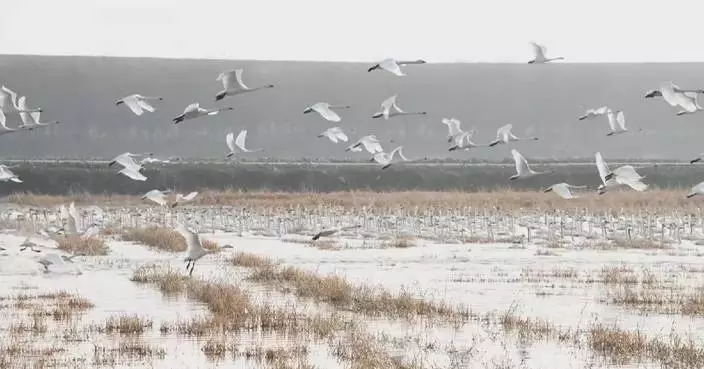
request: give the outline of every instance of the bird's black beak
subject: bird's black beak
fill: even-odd
[[[118,106],[124,102],[121,100],[116,102],[116,106]]]
[[[370,72],[378,68],[378,65],[377,65],[370,67],[368,70],[368,72]]]
[[[530,60],[532,61],[528,61],[528,64],[533,64],[534,62],[534,60]]]
[[[606,175],[605,178],[607,180],[611,180],[609,179],[613,178],[614,174],[612,173],[610,173]]]
[[[544,190],[543,189],[543,193],[546,193],[552,191],[552,188],[548,188]]]

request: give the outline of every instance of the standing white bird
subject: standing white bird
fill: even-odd
[[[623,186],[627,186],[639,192],[641,192],[647,189],[647,185],[641,182],[640,179],[636,179],[631,175],[622,175],[629,171],[627,170],[620,174],[616,173],[612,173],[609,169],[600,152],[595,153],[595,159],[598,172],[602,182],[598,189],[598,195],[604,194],[608,190],[617,188]]]
[[[386,121],[387,120],[392,117],[402,115],[426,115],[426,112],[406,112],[399,108],[396,102],[397,95],[393,95],[382,102],[381,106],[381,110],[373,115],[372,118],[379,118],[383,117]]]
[[[41,112],[37,111],[33,112],[26,112],[31,109],[28,109],[26,102],[26,98],[27,97],[23,96],[18,99],[18,106],[20,110],[19,114],[22,122],[22,125],[17,128],[19,129],[28,130],[32,130],[37,127],[50,125],[55,124],[59,124],[59,121],[45,122],[41,122],[40,119]]]
[[[171,204],[171,207],[174,208],[180,204],[190,202],[194,200],[198,194],[198,192],[194,191],[186,195],[185,196],[180,193],[178,193],[177,192],[175,201]]]
[[[387,58],[369,68],[368,72],[379,69],[385,70],[397,76],[404,76],[407,74],[404,74],[400,67],[401,66],[412,64],[426,64],[426,61],[421,59],[413,61],[397,61],[393,59]]]
[[[447,126],[448,130],[448,137],[447,141],[450,142],[457,136],[463,132],[461,128],[461,123],[458,119],[454,118],[444,118],[440,121]]]
[[[497,135],[495,140],[489,143],[489,146],[492,147],[498,144],[506,144],[513,141],[534,141],[539,139],[537,137],[521,138],[516,137],[511,131],[513,127],[512,128],[512,124],[507,124],[497,129]]]
[[[529,178],[537,175],[551,173],[551,171],[547,171],[537,172],[531,169],[526,159],[515,149],[511,149],[511,153],[513,157],[515,164],[517,174],[510,177],[510,180]]]
[[[348,137],[340,127],[331,127],[319,134],[318,137],[326,137],[332,141],[333,143],[337,143],[340,141],[346,142],[348,141]]]
[[[164,99],[161,97],[155,97],[145,96],[138,94],[134,94],[122,98],[116,101],[116,107],[124,103],[132,112],[138,116],[140,116],[145,112],[143,111],[153,112],[156,110],[153,105],[148,102],[151,100],[157,101],[161,101]]]
[[[0,181],[4,182],[11,181],[17,183],[22,183],[23,181],[5,165],[0,165]]]
[[[377,153],[384,152],[378,140],[375,135],[368,135],[361,138],[353,144],[347,147],[345,151],[349,151],[360,152],[362,151],[362,147],[366,150],[372,155]]]
[[[226,139],[226,143],[231,152],[226,155],[227,159],[228,158],[233,156],[238,151],[245,153],[254,152],[259,152],[264,150],[260,149],[250,150],[245,147],[245,143],[247,132],[247,130],[242,130],[235,139],[234,134],[231,132],[227,134]]]
[[[621,134],[627,132],[624,113],[622,111],[618,111],[615,115],[610,109],[608,113],[608,119],[610,128],[610,132],[606,136],[611,136],[617,134]]]
[[[192,103],[185,108],[184,112],[180,115],[172,119],[175,125],[186,120],[194,119],[203,116],[210,116],[217,115],[220,111],[229,110],[233,110],[233,107],[226,107],[209,109],[201,108],[198,103]]]
[[[534,52],[535,58],[527,63],[532,64],[540,64],[558,60],[563,60],[565,57],[546,58],[547,49],[545,46],[538,44],[534,42],[531,42]]]
[[[316,234],[312,237],[312,240],[317,240],[322,237],[327,237],[339,232],[343,231],[348,230],[359,228],[362,226],[360,225],[353,225],[355,226],[339,227],[330,228],[322,230]]]
[[[11,112],[40,112],[43,110],[40,108],[26,109],[21,109],[18,105],[18,97],[17,93],[3,85],[0,89],[0,110],[6,113]]]
[[[351,106],[333,106],[328,103],[323,102],[319,102],[306,108],[303,112],[303,114],[307,114],[311,112],[315,112],[325,119],[329,121],[336,122],[341,122],[341,117],[332,109],[349,109]]]
[[[698,195],[704,195],[704,182],[700,182],[700,183],[694,186],[686,196],[687,198],[691,198]]]
[[[227,96],[232,96],[244,93],[257,91],[258,90],[275,87],[271,84],[269,84],[254,88],[249,88],[244,84],[242,79],[243,69],[236,69],[223,72],[216,78],[216,81],[221,81],[224,89],[217,93],[215,100],[218,101]]]
[[[604,106],[594,109],[588,109],[582,116],[578,117],[578,120],[582,120],[594,118],[600,116],[606,115],[609,111],[611,111],[608,107]]]
[[[182,225],[180,225],[174,229],[182,235],[186,242],[187,246],[187,255],[183,261],[187,262],[186,269],[188,271],[190,266],[189,276],[191,276],[193,272],[196,261],[208,254],[215,253],[222,249],[231,248],[233,246],[226,245],[214,250],[205,250],[202,245],[201,240],[198,234],[186,228]]]
[[[161,206],[166,206],[167,202],[167,195],[172,192],[169,190],[163,190],[153,189],[144,194],[141,198],[143,200],[149,200]]]
[[[393,158],[397,152],[399,156],[404,162],[409,160],[403,155],[402,146],[399,146],[389,153],[383,152],[378,152],[374,154],[371,160],[376,162],[381,165],[381,170],[386,169],[391,166]]]
[[[464,150],[468,150],[472,148],[489,146],[485,144],[476,144],[470,140],[473,135],[474,130],[466,132],[462,132],[454,137],[454,145],[449,148],[449,151],[454,151],[460,149]]]
[[[558,183],[549,187],[542,192],[546,192],[545,193],[549,192],[553,192],[559,196],[564,199],[571,199],[578,198],[578,196],[573,196],[570,190],[570,188],[582,189],[588,186],[576,186],[565,183]]]

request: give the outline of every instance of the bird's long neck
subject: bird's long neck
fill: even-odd
[[[253,88],[244,88],[244,90],[249,91],[255,91],[263,89],[272,88],[275,86],[271,85],[264,85],[262,86],[261,86]]]
[[[396,63],[400,65],[409,64],[423,64],[426,62],[422,60],[415,60],[413,61],[399,61]]]
[[[348,109],[351,107],[349,106],[339,106],[335,105],[337,106],[330,106],[329,109]]]
[[[549,61],[564,60],[564,57],[556,57],[554,58],[549,58],[545,59],[545,61]]]
[[[35,108],[31,109],[17,109],[16,111],[20,113],[27,113],[40,112],[42,111],[41,108]]]

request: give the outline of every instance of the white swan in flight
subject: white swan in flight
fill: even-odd
[[[512,176],[511,175],[510,180],[523,179],[532,177],[536,175],[551,173],[551,171],[547,171],[537,172],[531,169],[526,159],[515,149],[511,149],[511,153],[513,157],[515,164],[517,174]]]
[[[512,124],[507,124],[497,129],[497,135],[495,140],[489,143],[489,146],[492,147],[498,144],[506,144],[513,141],[534,141],[539,139],[537,137],[521,138],[515,136],[511,131],[513,127]]]
[[[398,156],[404,161],[408,161],[408,159],[403,155],[402,146],[399,146],[389,153],[383,152],[378,152],[374,154],[371,160],[376,162],[381,165],[382,170],[387,168],[391,166],[394,157],[398,152]]]
[[[553,192],[559,196],[564,199],[572,199],[579,197],[572,195],[570,188],[581,189],[588,187],[586,186],[576,186],[565,183],[558,183],[549,187],[542,192],[546,192],[545,193],[549,192]]]
[[[2,111],[2,109],[0,109],[0,127],[3,127],[0,131],[0,135],[2,135],[10,133],[17,132],[17,129],[13,128],[7,126],[7,121],[6,116]]]
[[[378,140],[375,135],[369,135],[361,138],[353,144],[347,147],[345,151],[349,151],[360,152],[362,151],[362,147],[371,154],[373,155],[377,153],[384,152]]]
[[[607,181],[615,176],[619,176],[627,178],[631,180],[639,181],[646,178],[637,173],[636,168],[630,165],[623,165],[611,171],[604,176]],[[638,169],[642,169],[642,167]]]
[[[578,120],[592,119],[593,118],[605,115],[611,110],[607,106],[603,106],[598,108],[592,109],[588,109],[582,116],[578,117]]]
[[[649,98],[662,97],[670,106],[685,109],[677,113],[677,115],[682,115],[696,112],[702,108],[698,106],[697,98],[697,94],[704,93],[703,89],[686,90],[680,88],[671,82],[663,82],[658,89],[652,90],[646,93],[645,98]]]
[[[221,81],[224,89],[217,93],[215,100],[218,101],[227,96],[232,96],[244,93],[257,91],[258,90],[275,87],[274,85],[270,84],[254,88],[249,88],[244,84],[242,79],[243,69],[236,69],[223,72],[216,78],[216,81]]]
[[[307,114],[312,112],[316,112],[323,118],[329,121],[334,122],[341,122],[341,117],[332,109],[349,109],[351,106],[333,106],[328,103],[324,102],[319,102],[306,108],[303,112],[303,114]]]
[[[232,157],[237,151],[245,153],[258,152],[264,151],[261,149],[256,149],[252,150],[246,148],[245,143],[246,138],[247,134],[247,130],[242,130],[235,139],[234,134],[231,132],[227,134],[226,139],[226,143],[230,151],[226,156],[228,158]]]
[[[630,175],[622,175],[629,171],[627,169],[620,175],[617,173],[612,173],[609,169],[600,152],[595,153],[595,159],[598,172],[602,182],[598,189],[598,194],[604,194],[608,190],[618,188],[622,186],[627,186],[639,192],[645,191],[648,186]]]
[[[615,115],[611,109],[608,113],[608,119],[610,128],[610,132],[606,136],[610,136],[627,132],[624,113],[621,111],[617,111]]]
[[[397,95],[393,95],[382,102],[381,106],[381,110],[372,116],[372,118],[379,118],[383,117],[386,121],[387,120],[395,116],[404,115],[426,115],[426,112],[406,112],[399,108],[396,102]]]
[[[145,176],[139,171],[129,167],[126,167],[117,172],[119,173],[117,174],[122,174],[133,180],[138,181],[146,181],[147,177]]]
[[[533,46],[535,58],[527,63],[532,64],[540,64],[558,60],[564,60],[564,57],[546,58],[547,49],[545,46],[538,44],[534,42],[531,42],[532,48]]]
[[[343,142],[348,142],[348,137],[340,127],[331,127],[324,131],[318,135],[319,138],[323,137],[327,137],[331,141],[334,143]]]
[[[116,164],[120,164],[124,167],[129,168],[136,171],[140,171],[143,167],[142,165],[137,163],[133,158],[140,156],[151,155],[154,153],[143,153],[135,154],[130,152],[126,152],[117,156],[110,161],[107,165],[110,167]]]
[[[690,191],[686,196],[687,198],[691,198],[698,195],[704,195],[704,182],[700,182],[700,183],[692,187]]]
[[[116,106],[123,104],[127,106],[132,112],[138,116],[140,116],[145,112],[143,111],[153,112],[157,109],[149,102],[150,100],[157,101],[161,101],[164,99],[161,97],[157,97],[145,96],[138,94],[133,94],[122,98],[116,101]]]
[[[0,88],[0,109],[4,112],[40,112],[43,110],[40,108],[26,109],[21,109],[18,105],[18,97],[17,93],[3,85]]]
[[[209,109],[201,108],[198,103],[192,103],[185,108],[184,112],[180,115],[172,119],[175,125],[186,120],[194,119],[203,116],[208,116],[217,115],[220,111],[231,110],[234,108],[230,107],[226,107]]]
[[[414,64],[426,64],[426,61],[420,59],[413,61],[397,61],[393,59],[387,58],[369,68],[368,72],[379,69],[387,71],[397,76],[405,76],[406,74],[402,71],[400,67],[405,65]]]
[[[171,204],[171,207],[174,208],[180,204],[182,204],[193,201],[199,193],[195,191],[193,191],[188,194],[184,196],[180,193],[178,193],[177,192],[175,201]]]
[[[205,250],[202,245],[199,235],[191,230],[186,228],[181,224],[174,229],[179,233],[180,233],[187,243],[187,255],[183,261],[187,262],[186,269],[188,271],[190,267],[189,276],[191,276],[193,272],[196,261],[206,255],[220,251],[222,249],[232,248],[232,246],[226,245],[214,250]]]
[[[454,118],[444,118],[440,121],[447,126],[448,130],[448,137],[447,141],[450,142],[457,136],[463,132],[461,128],[461,123],[458,119]]]
[[[459,134],[454,137],[455,140],[454,145],[449,148],[449,151],[453,151],[461,149],[464,150],[468,150],[472,148],[481,147],[489,147],[485,144],[476,144],[470,140],[473,135],[475,131],[471,130],[473,131],[463,132]]]
[[[59,124],[59,121],[43,122],[40,121],[41,111],[29,112],[26,111],[30,110],[26,103],[26,98],[27,97],[23,96],[18,99],[18,106],[20,110],[19,114],[22,122],[22,125],[17,128],[19,129],[28,130],[32,130],[37,127],[50,125],[55,124]]]
[[[149,200],[161,206],[166,206],[167,202],[167,195],[172,192],[169,190],[163,190],[153,189],[144,194],[141,198],[143,200]]]
[[[23,183],[23,181],[5,165],[0,164],[0,181],[4,182],[11,181],[17,183]]]
[[[337,227],[329,228],[322,230],[316,234],[312,237],[312,240],[317,240],[322,237],[327,237],[339,232],[354,229],[359,228],[362,226],[360,225],[356,225],[352,226],[342,227]]]

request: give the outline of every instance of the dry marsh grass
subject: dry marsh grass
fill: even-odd
[[[187,275],[180,274],[176,271],[172,269],[166,269],[153,265],[146,265],[136,268],[130,280],[137,283],[141,283],[154,284],[158,287],[160,291],[166,295],[175,295],[179,294],[185,290],[188,279]]]
[[[382,247],[387,248],[408,248],[417,246],[415,237],[405,236],[399,236],[393,239],[382,242]]]
[[[70,320],[82,314],[95,306],[90,301],[83,297],[69,293],[65,291],[56,291],[58,292],[45,293],[34,295],[22,294],[0,297],[0,300],[11,301],[8,305],[17,310],[29,310],[29,315],[33,320],[34,329],[41,330],[36,327],[41,327],[40,323],[37,319],[50,316],[56,321],[65,321]]]
[[[321,193],[315,192],[290,192],[202,191],[193,204],[213,206],[228,205],[253,208],[288,208],[298,206],[312,207],[331,206],[346,208],[358,208],[383,209],[403,207],[410,209],[442,208],[446,209],[483,208],[487,209],[500,207],[505,210],[517,210],[521,208],[537,208],[549,210],[572,210],[576,208],[586,208],[596,211],[616,210],[635,211],[647,208],[651,210],[668,210],[675,209],[686,212],[696,212],[699,206],[697,202],[689,201],[683,195],[683,190],[671,189],[666,190],[658,189],[642,193],[627,191],[618,191],[602,196],[584,196],[566,202],[551,194],[528,190],[498,189],[493,191],[475,192],[451,191],[409,191],[387,192],[357,191]],[[25,193],[11,195],[6,198],[7,202],[33,206],[54,206],[71,202],[78,204],[129,205],[142,203],[138,196],[109,196],[85,194],[70,196],[52,196]]]
[[[680,314],[692,316],[704,316],[704,290],[698,289],[690,293],[676,288],[657,288],[649,287],[624,285],[619,288],[608,289],[605,302],[624,306],[628,308],[644,312],[655,312],[667,314]]]
[[[147,228],[132,228],[122,233],[122,240],[132,242],[140,243],[162,251],[173,252],[184,252],[188,249],[185,239],[176,231],[170,228],[156,227],[149,227]],[[218,247],[215,242],[201,238],[203,248],[207,250],[214,250]]]
[[[89,256],[103,256],[108,254],[110,250],[108,246],[105,243],[103,239],[95,237],[82,238],[82,237],[75,235],[69,236],[58,238],[58,249],[64,251],[74,254],[79,254]]]
[[[367,314],[409,318],[417,316],[438,317],[457,319],[469,319],[470,312],[460,307],[455,308],[443,303],[432,302],[415,297],[410,292],[392,293],[380,287],[360,286],[355,286],[340,276],[322,276],[290,266],[280,266],[273,263],[268,259],[249,254],[241,253],[230,260],[235,266],[245,266],[242,261],[247,259],[249,267],[254,269],[249,279],[260,283],[277,284],[283,284],[291,288],[298,297],[309,298],[319,302],[327,303],[339,309]]]
[[[106,321],[100,324],[94,324],[89,327],[90,330],[102,333],[110,334],[115,333],[123,335],[142,335],[147,329],[151,329],[153,324],[152,320],[135,315],[120,315],[118,316],[113,316],[106,319]]]

